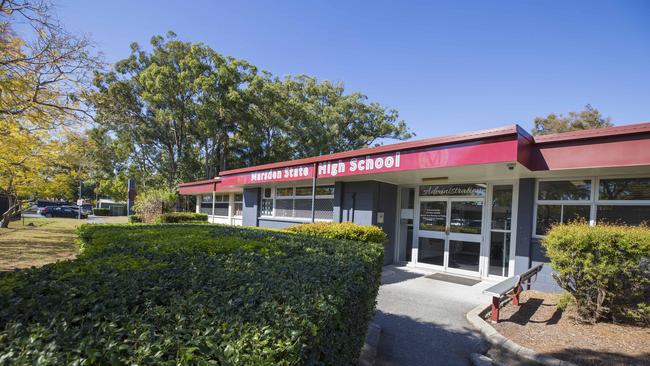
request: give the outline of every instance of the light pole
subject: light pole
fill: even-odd
[[[82,181],[80,178],[79,191],[79,197],[77,202],[78,206],[78,218],[80,221],[81,217],[81,213],[83,201],[82,200]]]

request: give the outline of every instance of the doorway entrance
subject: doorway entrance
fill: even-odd
[[[413,185],[400,187],[398,198],[397,242],[395,254],[398,262],[474,277],[499,279],[513,275],[515,258],[513,229],[516,225],[516,214],[518,187],[517,182],[503,180],[489,183],[468,184]]]
[[[418,243],[418,255],[417,262],[432,265],[449,272],[456,272],[480,277],[480,272],[484,198],[450,197],[421,197],[419,202]]]

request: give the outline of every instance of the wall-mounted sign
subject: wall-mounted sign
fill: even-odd
[[[262,182],[275,181],[296,179],[305,178],[311,178],[310,169],[308,166],[299,166],[297,167],[292,167],[261,171],[250,173],[250,178],[251,182]]]
[[[314,170],[312,165],[303,165],[301,166],[297,166],[273,169],[264,170],[222,177],[220,184],[226,186],[233,186],[249,184],[262,183],[303,180],[310,179],[313,177]]]
[[[329,176],[334,177],[338,175],[346,175],[379,172],[383,172],[393,170],[400,170],[401,160],[400,152],[396,152],[390,155],[374,156],[368,156],[361,158],[353,158],[349,160],[341,160],[334,162],[324,162],[318,164],[318,176]]]
[[[438,196],[485,196],[486,190],[486,186],[483,184],[447,184],[443,185],[424,185],[420,186],[419,195],[427,197]]]
[[[414,170],[503,162],[517,161],[517,139],[512,140],[498,141],[487,143],[467,143],[442,147],[433,147],[379,154],[368,155],[361,157],[333,160],[318,163],[317,178],[330,178],[357,175],[385,173]]]
[[[310,179],[315,173],[318,178],[334,178],[347,176],[386,173],[414,170],[504,162],[512,162],[517,160],[518,140],[514,139],[486,142],[474,142],[451,145],[440,147],[431,147],[368,155],[361,157],[349,158],[319,162],[316,169],[311,164],[265,170],[222,176],[220,184],[229,185],[240,185],[286,181],[294,181]]]

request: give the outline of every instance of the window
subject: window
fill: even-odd
[[[229,204],[229,194],[218,194],[216,195],[215,196],[215,205],[214,214],[212,215],[219,216],[228,216]]]
[[[570,201],[583,200],[587,201],[590,200],[591,190],[591,180],[575,180],[571,181],[568,180],[564,181],[545,181],[539,182],[538,199],[541,200],[565,200]]]
[[[632,225],[639,225],[643,223],[650,224],[650,205],[627,206],[617,205],[599,205],[597,207],[597,222],[600,223],[623,224]]]
[[[235,193],[234,196],[234,206],[233,215],[236,216],[241,217],[243,214],[243,194]]]
[[[273,214],[273,201],[272,188],[264,188],[263,191],[263,196],[261,201],[260,214],[263,216],[272,216]]]
[[[211,193],[209,194],[205,194],[201,196],[200,201],[200,213],[204,213],[210,215],[212,214],[212,195]]]
[[[300,187],[279,187],[275,188],[275,196],[273,197],[270,187],[265,189],[261,212],[262,216],[269,216],[289,218],[311,219],[312,211],[312,186],[304,186]],[[318,220],[333,220],[333,204],[334,186],[318,186],[315,192],[316,193],[314,205],[314,218]]]
[[[650,200],[650,178],[638,178],[634,179],[601,179],[599,186],[599,200]]]
[[[545,235],[552,225],[559,223],[564,223],[574,220],[583,220],[588,221],[592,224],[603,223],[609,223],[629,225],[638,225],[644,222],[650,222],[650,178],[645,177],[641,178],[602,178],[552,181],[538,181],[535,235]]]
[[[596,212],[597,222],[617,224],[637,225],[650,222],[650,178],[619,178],[615,179],[603,179],[599,180],[597,205]]]
[[[505,277],[509,275],[509,269],[510,247],[512,224],[511,226],[512,214],[513,185],[494,185],[492,191],[491,221],[490,234],[489,274]]]
[[[565,223],[576,220],[589,220],[591,211],[591,190],[592,184],[591,180],[563,180],[559,181],[540,181],[538,185],[537,200],[536,227],[535,235],[545,235],[552,226],[559,223]]]

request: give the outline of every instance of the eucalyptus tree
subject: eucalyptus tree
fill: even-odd
[[[117,140],[128,149],[130,161],[150,179],[162,176],[165,184],[171,187],[181,181],[203,178],[214,174],[225,163],[230,137],[236,128],[241,100],[241,89],[256,72],[255,68],[244,61],[222,56],[207,46],[177,40],[173,33],[169,33],[166,38],[157,35],[151,39],[152,51],[148,52],[135,43],[131,45],[131,56],[116,63],[110,71],[96,74],[95,83],[97,90],[93,98],[97,110],[96,121],[112,132]]]
[[[411,136],[404,122],[399,119],[397,112],[367,101],[367,97],[359,93],[346,94],[343,86],[305,76],[279,78],[245,61],[222,55],[203,44],[179,41],[172,32],[166,37],[156,36],[151,39],[151,51],[132,43],[130,56],[116,63],[109,71],[97,74],[95,80],[96,90],[92,98],[96,109],[96,121],[106,132],[113,144],[126,153],[130,174],[135,174],[148,186],[166,185],[171,188],[182,181],[210,178],[225,169],[329,153],[368,146],[383,138],[405,139]]]
[[[283,82],[289,98],[289,108],[288,135],[296,157],[313,156],[366,147],[377,143],[381,139],[389,138],[402,140],[414,136],[409,131],[404,121],[399,119],[398,111],[392,109],[388,109],[377,103],[369,103],[367,96],[361,93],[354,93],[346,94],[342,83],[332,83],[328,81],[318,82],[315,78],[303,75],[295,77],[288,77]]]
[[[587,104],[581,112],[569,112],[567,116],[559,114],[552,113],[545,117],[536,117],[534,120],[534,128],[531,132],[535,135],[540,135],[590,129],[608,127],[613,126],[610,117],[603,117],[599,110]]]

